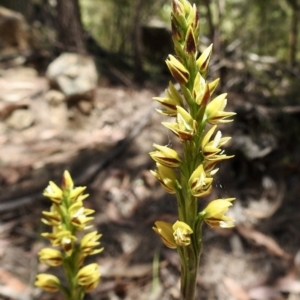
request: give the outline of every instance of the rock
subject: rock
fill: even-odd
[[[16,12],[0,6],[0,56],[5,58],[6,57],[10,58],[17,55],[27,55],[30,51],[30,45],[29,41],[30,37],[29,31],[29,27],[22,14]]]
[[[78,103],[78,107],[81,112],[86,115],[89,115],[91,112],[93,108],[93,104],[89,101],[84,100],[80,100]]]
[[[9,127],[19,130],[22,130],[27,128],[31,126],[34,122],[34,118],[33,114],[30,110],[26,109],[19,109],[14,111],[13,111],[9,118],[6,119],[6,122]]]
[[[48,103],[52,106],[58,106],[65,101],[65,95],[59,91],[55,90],[50,90],[45,94],[45,98]]]
[[[93,100],[98,80],[98,76],[95,64],[92,58],[88,56],[83,55],[74,53],[63,53],[49,65],[46,74],[51,86],[59,89],[67,98],[67,100]]]

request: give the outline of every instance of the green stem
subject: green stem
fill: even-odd
[[[184,248],[184,257],[182,261],[181,262],[182,267],[181,280],[181,300],[194,300],[195,298],[196,286],[198,269],[200,258],[200,253],[195,253],[193,245],[192,244]]]
[[[201,230],[202,226],[202,219],[196,219],[194,226],[194,232],[191,238],[191,244],[186,247],[180,247],[180,255],[182,271],[181,274],[181,300],[193,300],[195,299],[197,279],[198,270],[202,251],[202,234]]]

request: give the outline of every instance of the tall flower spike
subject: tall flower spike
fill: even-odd
[[[42,222],[52,227],[52,231],[40,234],[49,240],[53,246],[59,249],[45,248],[38,253],[40,262],[52,267],[57,267],[61,266],[65,274],[65,278],[62,285],[58,278],[49,274],[42,274],[38,275],[35,285],[40,287],[47,291],[52,292],[60,290],[64,295],[65,299],[82,300],[86,292],[93,290],[97,285],[99,281],[100,275],[97,264],[93,264],[83,267],[84,260],[88,256],[102,252],[104,248],[97,248],[100,244],[99,238],[102,236],[96,231],[84,234],[80,241],[78,233],[92,227],[90,223],[94,218],[90,215],[94,214],[94,210],[83,207],[83,200],[89,195],[83,194],[86,187],[75,187],[69,171],[65,171],[62,179],[61,188],[51,181],[43,194],[52,201],[52,203],[50,211],[44,211],[43,214]]]
[[[220,161],[231,157],[224,154],[222,147],[231,137],[222,137],[221,131],[215,125],[230,122],[234,112],[224,112],[227,101],[225,94],[212,98],[219,82],[219,78],[209,83],[207,79],[213,46],[207,47],[200,56],[198,48],[200,26],[199,21],[199,16],[196,5],[191,3],[187,0],[172,0],[171,18],[172,38],[174,44],[175,56],[169,55],[166,62],[172,76],[179,84],[180,91],[175,90],[174,86],[170,84],[165,97],[153,99],[162,104],[163,109],[157,111],[165,116],[177,117],[175,122],[163,122],[162,124],[173,132],[178,138],[181,143],[182,149],[178,153],[168,147],[155,145],[156,151],[150,152],[151,157],[157,162],[157,170],[151,172],[160,182],[163,188],[169,193],[176,194],[178,214],[178,220],[174,225],[161,221],[155,222],[154,231],[159,235],[166,246],[172,248],[176,248],[180,258],[181,268],[181,291],[180,298],[186,300],[198,299],[195,294],[197,279],[197,271],[203,246],[202,235],[202,226],[204,221],[213,227],[230,227],[234,224],[233,220],[225,215],[232,199],[226,199],[222,202],[214,201],[202,213],[198,213],[198,199],[211,194],[213,178],[217,171],[216,165]],[[175,92],[171,95],[171,88]]]

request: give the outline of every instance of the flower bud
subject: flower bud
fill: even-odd
[[[208,68],[212,52],[212,45],[213,47],[212,43],[208,48],[205,49],[201,55],[197,60],[196,63],[199,71],[203,77],[206,77],[208,72]]]
[[[190,55],[194,55],[196,53],[197,49],[197,45],[193,30],[192,26],[189,26],[186,34],[185,41],[185,52]]]
[[[172,75],[176,81],[180,84],[186,84],[189,80],[189,72],[183,64],[176,58],[172,55],[169,55],[167,61],[166,59],[166,63]]]
[[[65,170],[63,175],[62,182],[62,189],[71,190],[73,189],[74,185],[73,181],[70,174],[67,170]]]

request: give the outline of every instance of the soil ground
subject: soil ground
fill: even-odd
[[[33,286],[37,272],[53,272],[37,261],[37,252],[49,243],[39,235],[47,228],[40,221],[42,211],[49,209],[50,203],[40,195],[50,179],[59,184],[64,169],[68,169],[77,185],[86,185],[90,197],[85,202],[88,207],[96,209],[94,226],[103,234],[101,243],[105,250],[94,258],[100,265],[102,276],[101,283],[95,291],[88,295],[87,299],[117,300],[122,299],[168,300],[179,299],[180,279],[180,266],[176,251],[165,248],[151,228],[156,220],[176,221],[176,202],[172,195],[166,194],[149,172],[155,166],[148,154],[153,148],[152,143],[177,146],[175,138],[159,123],[165,120],[155,112],[152,98],[162,92],[159,88],[133,90],[118,86],[103,85],[98,88],[93,109],[90,114],[85,114],[75,106],[68,109],[64,104],[53,105],[47,102],[48,85],[45,78],[30,74],[25,69],[6,71],[0,77],[0,98],[7,100],[1,102],[0,148],[0,299],[16,299],[20,300],[37,299],[63,299],[57,294],[45,294]],[[237,226],[230,230],[213,230],[204,226],[204,248],[198,280],[198,300],[300,299],[299,260],[300,233],[300,202],[299,145],[295,145],[286,132],[285,123],[269,105],[245,95],[229,94],[229,110],[238,112],[235,122],[222,128],[224,136],[229,135],[233,138],[225,153],[236,155],[233,159],[222,163],[210,198],[237,197],[230,214],[237,220]],[[10,118],[16,110],[30,111],[32,122],[20,128]],[[283,122],[273,134],[268,124]],[[299,114],[289,114],[288,119],[298,123]]]

